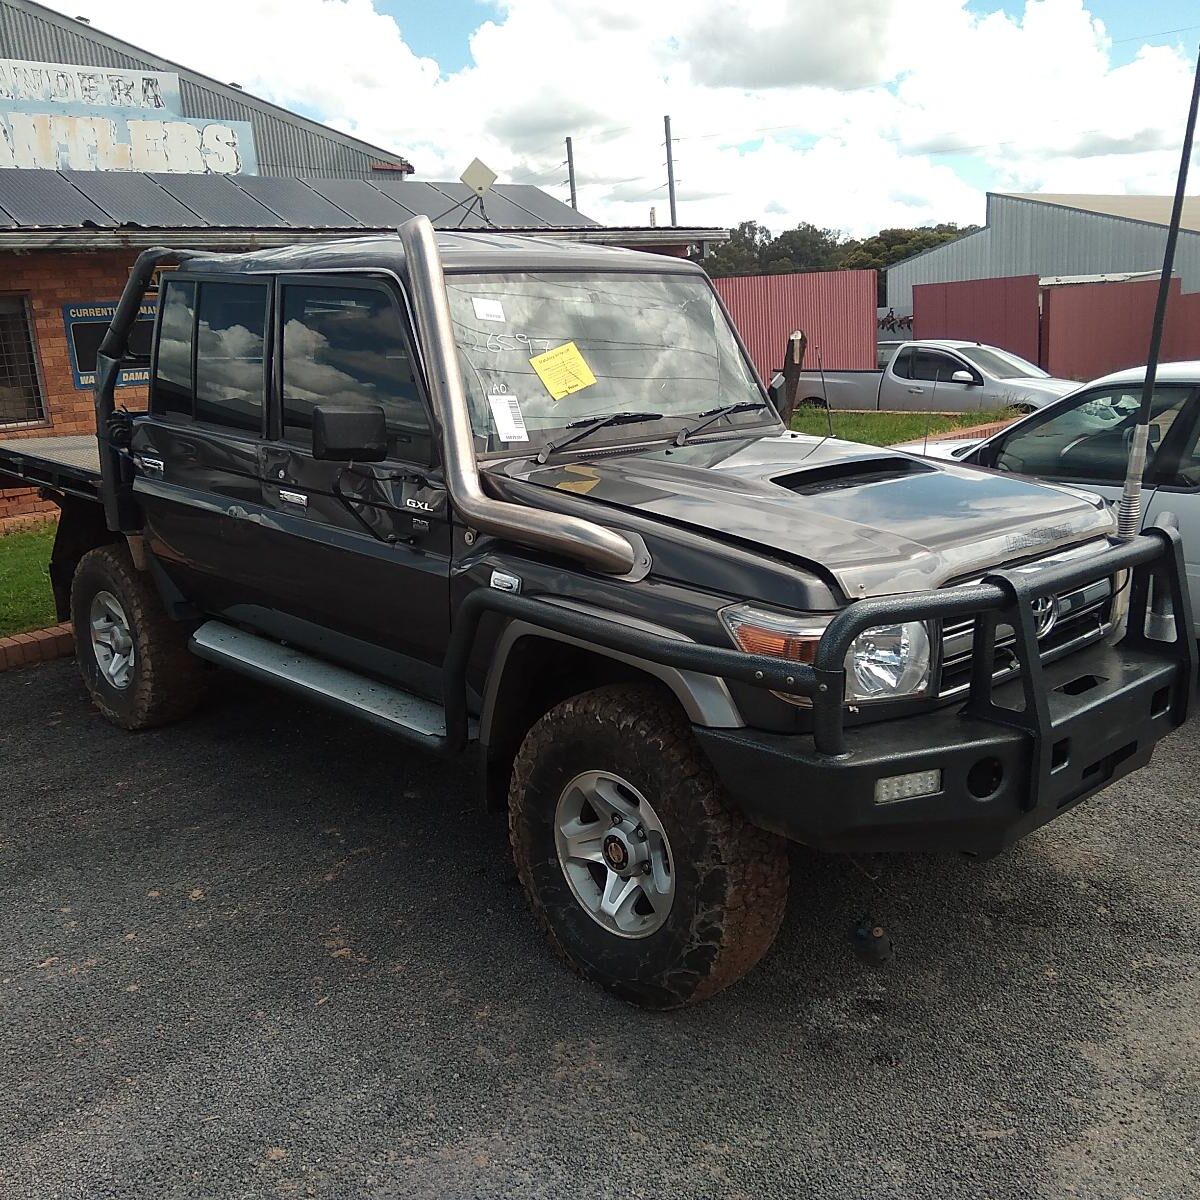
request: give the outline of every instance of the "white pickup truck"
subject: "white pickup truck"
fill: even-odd
[[[941,411],[980,411],[1010,408],[1029,413],[1079,387],[1079,382],[1053,378],[1040,368],[1008,351],[974,342],[955,340],[901,342],[883,370],[806,370],[800,373],[797,400],[803,404],[846,410]],[[772,390],[781,393],[784,378],[777,373]]]

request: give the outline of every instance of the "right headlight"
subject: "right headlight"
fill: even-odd
[[[846,702],[857,703],[917,697],[928,693],[931,676],[931,640],[924,622],[905,622],[868,629],[857,637],[845,655]],[[784,614],[749,604],[736,604],[721,611],[721,619],[734,642],[742,651],[808,664],[814,661],[817,646],[832,617]],[[810,704],[808,698],[776,693],[789,702],[804,705]]]

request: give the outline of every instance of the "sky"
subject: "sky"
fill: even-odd
[[[202,6],[149,0],[62,0],[51,5],[144,48],[406,156],[423,179],[453,179],[478,155],[507,182],[534,183],[566,199],[565,136],[573,137],[580,211],[612,225],[668,221],[663,115],[672,117],[680,225],[725,227],[755,219],[776,233],[805,221],[857,237],[888,227],[983,222],[985,191],[1172,192],[1200,28],[1197,0],[741,0],[206,0]]]

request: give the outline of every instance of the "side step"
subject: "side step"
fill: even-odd
[[[440,704],[365,677],[302,652],[217,621],[208,621],[195,630],[189,646],[198,657],[290,692],[298,696],[358,717],[436,752],[444,751],[446,732],[444,710]],[[477,736],[477,723],[471,722],[470,737]]]

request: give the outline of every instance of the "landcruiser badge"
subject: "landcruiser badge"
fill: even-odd
[[[1055,625],[1057,617],[1057,602],[1055,596],[1037,597],[1032,602],[1031,607],[1034,619],[1036,636],[1039,640],[1046,636]]]

